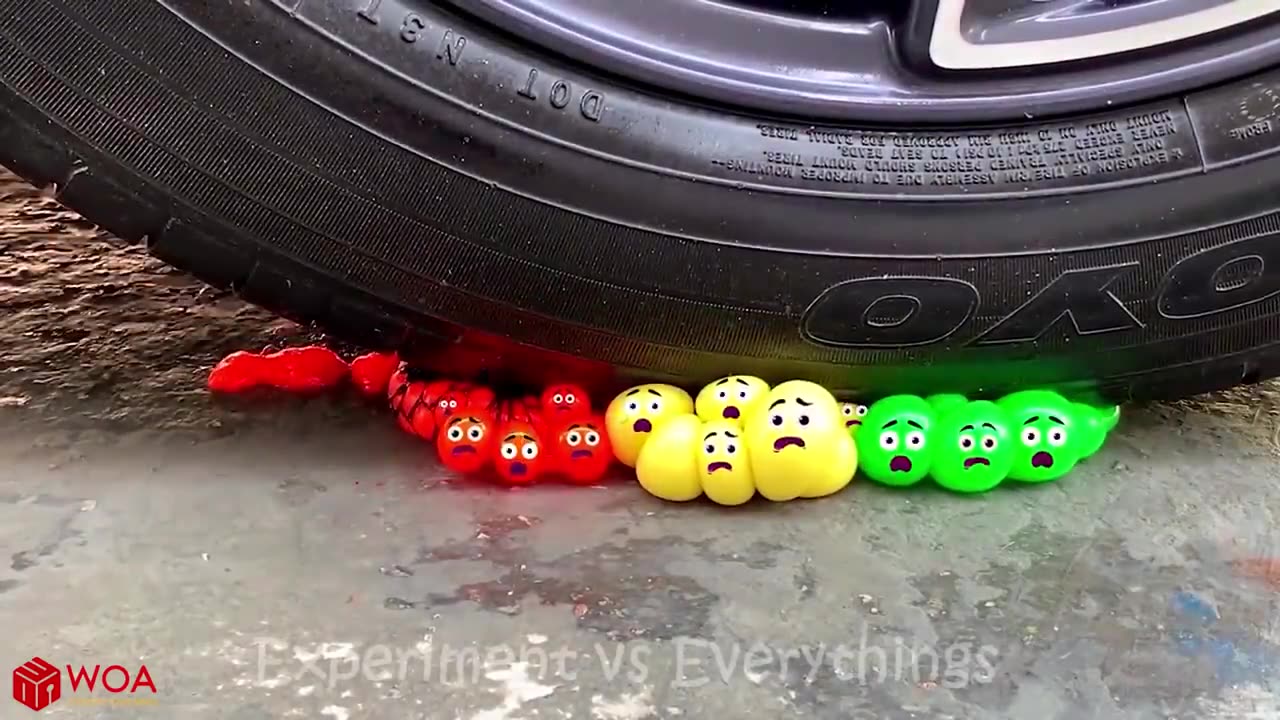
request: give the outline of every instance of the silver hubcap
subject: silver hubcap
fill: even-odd
[[[950,70],[992,69],[1033,66],[1095,58],[1164,45],[1241,26],[1280,12],[1280,0],[1029,0],[1020,7],[963,0],[938,0],[929,54],[936,66]]]

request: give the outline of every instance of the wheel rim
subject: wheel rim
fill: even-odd
[[[770,114],[852,121],[940,124],[1042,117],[1140,101],[1238,77],[1280,63],[1280,0],[863,0],[851,11],[843,0],[450,0],[455,6],[525,39],[599,69],[692,98],[715,101]]]

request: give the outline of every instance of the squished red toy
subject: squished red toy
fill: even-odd
[[[403,364],[392,377],[388,389],[389,404],[396,413],[398,422],[405,431],[434,442],[439,424],[436,419],[437,400],[449,387],[448,381],[428,381],[414,378],[412,372]]]
[[[542,411],[548,422],[558,423],[562,420],[573,420],[591,414],[591,407],[590,400],[585,390],[575,385],[569,384],[556,384],[547,387],[541,395],[540,402]]]
[[[492,420],[485,411],[469,409],[451,418],[439,433],[436,441],[439,458],[446,467],[459,473],[473,473],[479,471],[492,461],[495,428]]]
[[[544,454],[538,431],[533,424],[514,421],[500,426],[497,448],[494,458],[494,465],[498,475],[505,484],[514,485],[529,485],[536,481],[543,473],[549,463]]]
[[[606,473],[613,460],[612,450],[608,441],[603,419],[597,416],[587,416],[562,425],[556,439],[556,466],[559,472],[576,484],[590,485],[600,481]]]
[[[386,392],[391,378],[400,366],[399,356],[394,353],[370,353],[360,356],[351,362],[350,367],[351,382],[363,395],[373,397]]]
[[[490,388],[483,386],[472,386],[467,393],[465,406],[468,408],[492,408],[496,402],[496,397],[494,392]]]
[[[207,388],[215,392],[244,392],[257,387],[270,387],[291,392],[307,393],[330,389],[344,380],[349,372],[349,365],[329,349],[316,346],[291,348],[268,354],[237,352],[227,356],[210,372]]]
[[[536,398],[515,398],[502,400],[497,403],[497,419],[499,424],[514,422],[525,423],[531,425],[540,432],[545,431],[543,419],[539,411]]]

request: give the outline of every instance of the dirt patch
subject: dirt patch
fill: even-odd
[[[141,246],[128,246],[0,168],[0,351],[0,413],[16,413],[64,425],[169,428],[218,428],[241,408],[211,399],[203,387],[207,370],[229,351],[287,346],[324,339],[319,332],[280,319],[225,292],[218,291],[148,255]]]

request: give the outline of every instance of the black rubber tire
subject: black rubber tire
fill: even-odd
[[[123,239],[146,242],[154,255],[264,306],[354,341],[382,348],[486,348],[482,356],[537,377],[545,350],[579,358],[581,370],[697,383],[727,372],[812,378],[842,393],[959,391],[985,394],[1037,383],[1122,398],[1181,396],[1280,374],[1280,73],[1089,117],[1031,121],[1005,128],[859,129],[756,116],[663,95],[584,69],[423,0],[110,0],[0,0],[0,161]]]

